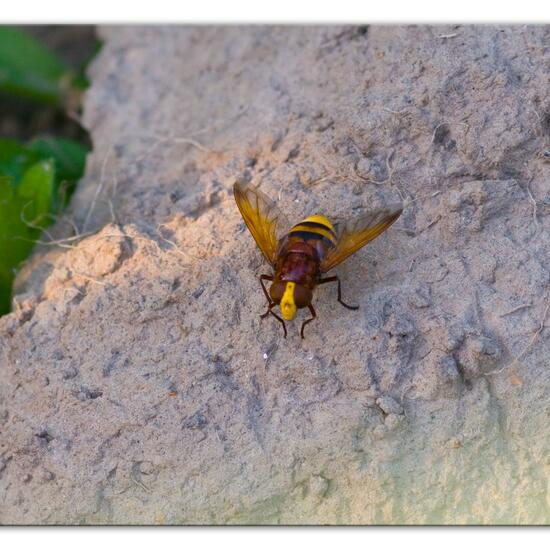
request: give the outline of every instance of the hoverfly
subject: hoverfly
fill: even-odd
[[[326,216],[317,214],[308,217],[291,227],[286,222],[284,216],[270,199],[257,189],[237,181],[234,185],[234,196],[242,217],[261,251],[274,270],[274,275],[260,275],[260,282],[268,303],[268,309],[261,317],[271,314],[283,325],[285,339],[287,335],[285,322],[294,319],[297,309],[308,307],[312,317],[303,322],[300,334],[303,339],[305,326],[317,317],[312,303],[313,291],[317,285],[333,282],[338,284],[338,301],[346,308],[355,310],[359,307],[347,305],[341,298],[341,283],[338,276],[322,277],[326,273],[383,232],[399,217],[402,211],[402,204],[376,210],[340,226],[334,226]],[[272,310],[277,304],[280,308],[282,318]],[[268,293],[263,281],[271,281],[271,286]]]

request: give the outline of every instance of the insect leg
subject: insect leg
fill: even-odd
[[[260,315],[261,320],[262,319],[269,315],[272,312],[272,308],[275,307],[276,304],[274,302],[270,302],[272,303],[269,303],[268,308],[266,312]]]
[[[322,284],[330,282],[338,282],[338,301],[345,307],[351,310],[355,310],[359,309],[359,306],[351,306],[343,302],[341,298],[341,281],[340,281],[338,276],[333,276],[324,279],[320,279],[318,283],[318,284]]]
[[[268,301],[268,310],[259,317],[264,318],[270,313],[272,307],[276,305],[271,299],[267,290],[264,284],[264,280],[273,281],[273,277],[268,275],[261,275],[259,279],[265,296]]]
[[[275,304],[273,303],[270,307],[268,311],[272,315],[279,321],[280,321],[283,327],[284,333],[284,338],[288,337],[287,336],[287,331],[285,323],[283,319],[273,312],[272,308]]]
[[[316,313],[311,303],[308,307],[312,316],[311,318],[304,321],[302,325],[300,335],[301,333],[301,338],[304,339],[304,330],[305,326],[316,318]]]
[[[273,281],[273,277],[268,275],[262,275],[259,277],[263,292],[270,305],[272,301],[267,290],[264,285],[264,280]]]

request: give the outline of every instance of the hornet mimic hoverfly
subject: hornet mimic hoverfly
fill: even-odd
[[[262,253],[274,269],[274,275],[260,275],[260,282],[268,303],[268,309],[261,317],[271,314],[283,325],[285,339],[287,335],[285,322],[294,319],[298,308],[309,308],[312,317],[303,322],[300,335],[304,338],[304,327],[316,318],[316,313],[311,303],[314,289],[317,285],[332,282],[338,282],[338,301],[348,309],[358,309],[358,306],[349,306],[341,300],[341,284],[338,276],[322,277],[326,273],[383,232],[399,217],[402,211],[402,204],[376,210],[340,226],[334,226],[325,215],[317,214],[308,217],[289,229],[284,216],[272,201],[257,189],[237,181],[234,185],[234,194],[237,205],[246,224]],[[282,319],[272,310],[277,304],[280,308]],[[264,281],[272,282],[268,293]]]

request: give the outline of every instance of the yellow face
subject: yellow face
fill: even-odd
[[[281,300],[280,304],[280,308],[282,315],[283,319],[287,321],[294,319],[297,309],[294,297],[295,283],[293,282],[287,282],[286,286],[285,291]]]

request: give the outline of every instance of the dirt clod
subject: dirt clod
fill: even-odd
[[[83,120],[96,144],[68,214],[83,238],[63,234],[61,221],[51,232],[69,247],[41,246],[18,278],[14,312],[0,319],[0,458],[0,523],[323,523],[538,524],[550,522],[547,461],[550,454],[550,393],[548,296],[550,236],[547,199],[550,165],[539,153],[549,149],[543,123],[550,61],[549,26],[457,26],[451,28],[419,26],[319,27],[102,27],[104,45],[91,70]],[[320,287],[313,298],[318,317],[300,338],[301,312],[284,339],[276,318],[258,318],[267,306],[257,276],[271,272],[245,227],[230,193],[235,178],[245,178],[275,200],[291,222],[320,211],[339,222],[395,200],[404,200],[405,212],[392,228],[333,271],[341,277],[343,300],[361,306],[357,312],[341,308],[330,285]]]

